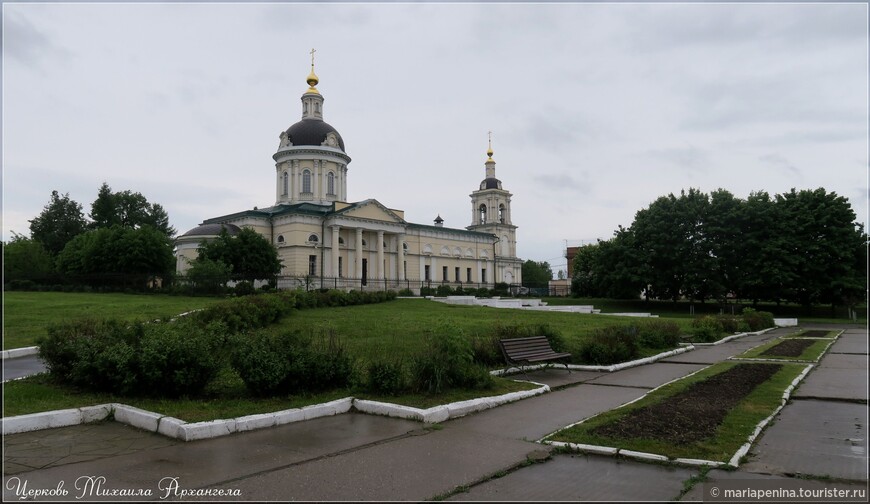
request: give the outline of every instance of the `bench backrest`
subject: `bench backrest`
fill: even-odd
[[[550,353],[554,352],[545,335],[529,337],[506,339],[499,340],[502,348],[506,355],[511,358],[521,358],[531,354]]]

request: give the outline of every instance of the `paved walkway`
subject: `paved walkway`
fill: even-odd
[[[668,500],[680,497],[685,481],[700,474],[698,469],[652,464],[600,456],[550,455],[549,447],[533,442],[561,427],[640,397],[652,388],[743,351],[791,330],[781,329],[762,335],[743,338],[719,346],[702,348],[657,363],[612,373],[545,371],[529,373],[530,378],[564,389],[430,427],[416,422],[358,414],[347,414],[207,440],[183,443],[114,423],[78,426],[4,437],[4,500],[17,500],[16,489],[26,482],[28,490],[56,489],[62,481],[67,495],[55,500],[117,500],[120,496],[74,488],[80,477],[105,477],[103,488],[152,493],[127,500],[161,499],[169,486],[170,497],[209,500],[424,500],[446,495],[451,500]],[[750,461],[735,472],[711,471],[709,484],[736,478],[794,482],[794,474],[827,476],[842,487],[867,488],[866,430],[867,426],[867,330],[849,330],[798,390],[798,398],[788,405],[752,449]],[[706,486],[698,483],[682,500],[702,500]],[[199,496],[181,495],[181,490],[229,491],[224,495]]]

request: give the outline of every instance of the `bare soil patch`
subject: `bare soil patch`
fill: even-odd
[[[616,438],[636,438],[655,439],[678,445],[688,444],[714,436],[718,427],[723,421],[728,412],[759,385],[768,380],[782,368],[781,364],[747,364],[737,365],[723,372],[696,383],[681,392],[658,403],[635,410],[613,422],[599,426],[590,432],[595,435]]]
[[[799,337],[816,338],[822,338],[827,337],[829,331],[823,330],[809,330],[799,334]]]
[[[815,343],[815,341],[810,339],[788,339],[764,351],[759,355],[786,357],[799,357],[807,348]]]

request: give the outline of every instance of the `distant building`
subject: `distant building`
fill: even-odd
[[[348,166],[351,161],[340,133],[323,120],[323,97],[315,87],[319,83],[312,60],[311,72],[307,79],[309,87],[302,96],[302,119],[280,133],[278,151],[272,156],[275,162],[275,205],[266,208],[254,209],[206,219],[201,225],[177,237],[177,271],[182,274],[188,269],[202,241],[216,238],[223,227],[232,235],[244,227],[252,228],[274,244],[283,263],[279,287],[316,286],[352,289],[370,288],[417,289],[425,285],[464,285],[492,287],[496,283],[521,284],[521,262],[516,253],[516,228],[511,219],[511,194],[496,177],[491,141],[485,163],[485,177],[471,195],[472,223],[464,229],[446,227],[439,215],[432,225],[412,223],[405,220],[404,212],[387,206],[375,199],[347,203]],[[424,176],[405,173],[398,176]]]

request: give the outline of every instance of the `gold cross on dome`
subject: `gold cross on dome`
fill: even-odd
[[[312,68],[314,65],[314,54],[316,51],[316,49],[312,48],[310,52],[311,56],[311,62]]]
[[[491,139],[492,131],[488,131],[488,140],[489,146],[491,149]]]

